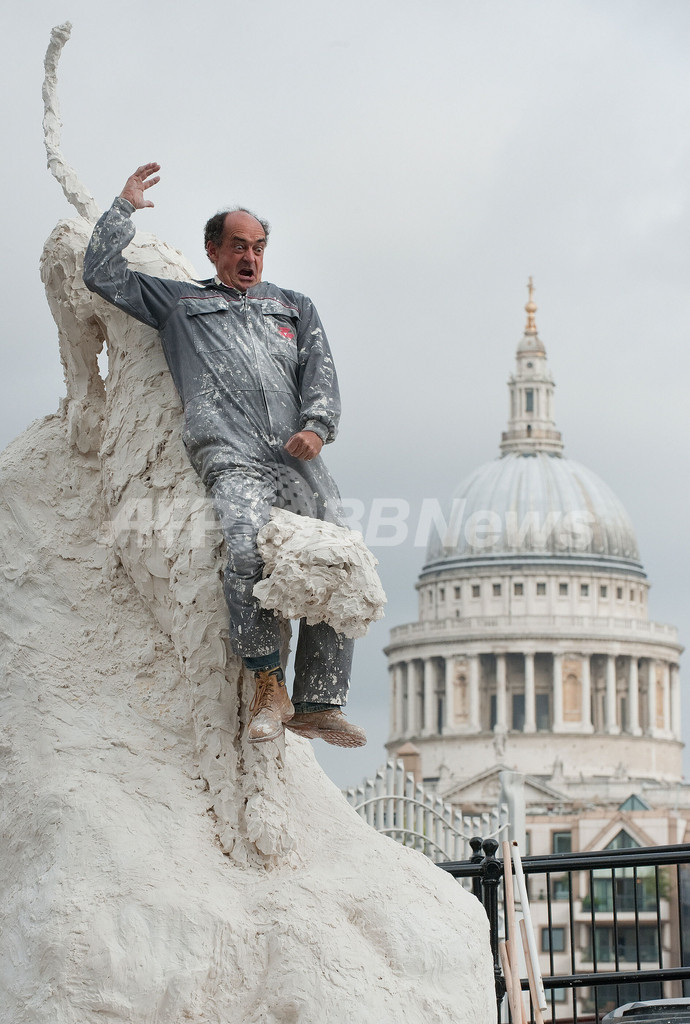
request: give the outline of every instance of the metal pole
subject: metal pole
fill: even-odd
[[[506,986],[502,973],[500,959],[498,924],[499,887],[502,877],[502,864],[494,857],[499,845],[497,840],[492,838],[484,841],[482,845],[485,855],[482,864],[483,873],[482,877],[484,892],[484,906],[489,920],[491,949],[493,958],[498,1020],[500,1020],[501,1007],[506,990]]]

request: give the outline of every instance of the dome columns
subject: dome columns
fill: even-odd
[[[418,648],[410,651],[408,657],[391,663],[390,741],[483,734],[538,733],[648,736],[657,739],[680,740],[680,685],[677,662],[666,657],[638,656],[638,652],[620,654],[620,643],[602,651],[598,645],[591,650],[562,647],[545,652],[530,644],[482,651],[475,642],[461,650],[448,649],[440,653]]]
[[[581,659],[581,713],[582,731],[589,733],[594,731],[592,720],[592,703],[591,680],[591,663],[589,654],[582,654]]]
[[[648,658],[646,669],[646,687],[647,691],[646,710],[646,734],[656,738],[680,739],[681,724],[680,719],[680,691],[678,675],[678,665],[673,662]]]
[[[672,732],[671,725],[671,708],[670,685],[670,667],[668,663],[664,663],[663,670],[664,713],[664,729],[667,736]]]
[[[423,667],[419,659],[414,659],[408,665],[408,731],[415,736],[421,735],[424,721],[424,700],[423,677]]]
[[[437,670],[436,659],[426,658],[423,663],[423,735],[432,735],[439,732],[436,712],[438,703],[437,690]]]
[[[536,704],[534,651],[526,651],[524,654],[524,676],[525,698],[525,715],[523,731],[527,733],[532,733],[536,732]]]
[[[642,732],[639,722],[639,682],[638,659],[635,655],[629,658],[628,677],[628,712],[629,716],[628,725],[628,731],[633,735],[640,736]]]
[[[506,657],[504,653],[496,653],[496,720],[494,726],[494,733],[504,733],[508,731],[507,712],[506,669]]]
[[[564,732],[563,709],[563,656],[557,653],[553,655],[553,710],[552,731],[557,732]]]
[[[396,662],[390,666],[391,694],[391,736],[398,738],[403,736],[407,733],[406,710],[407,662]]]
[[[469,719],[468,726],[471,731],[479,731],[480,727],[480,716],[481,712],[480,693],[480,662],[479,655],[475,653],[469,657]]]
[[[394,661],[389,667],[390,683],[390,730],[392,738],[435,736],[448,731],[449,721],[449,710],[452,706],[453,696],[453,659],[434,656],[415,656],[405,660]],[[474,700],[478,704],[479,697],[478,688]]]
[[[671,664],[670,669],[671,714],[671,730],[674,739],[681,740],[681,702],[679,672],[679,666],[676,664]]]
[[[616,660],[615,655],[609,653],[606,658],[605,723],[605,730],[610,735],[615,735],[619,734],[621,730],[617,718],[617,689]]]
[[[658,712],[660,702],[659,699],[659,685],[660,681],[657,674],[657,664],[655,659],[649,658],[647,664],[647,734],[651,736],[658,736],[658,720],[660,716]]]

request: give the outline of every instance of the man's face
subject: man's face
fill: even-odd
[[[215,265],[217,276],[224,284],[243,292],[262,280],[263,258],[266,241],[265,233],[260,223],[252,216],[244,212],[234,212],[226,215],[222,240],[219,247],[208,241],[207,253],[211,262]]]

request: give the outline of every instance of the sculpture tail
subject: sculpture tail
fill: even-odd
[[[51,38],[44,61],[45,73],[42,92],[44,104],[43,128],[48,167],[59,183],[67,200],[77,211],[83,217],[92,224],[98,220],[101,211],[87,188],[82,184],[74,170],[66,162],[61,151],[61,135],[62,123],[60,118],[57,91],[57,67],[62,50],[70,35],[72,26],[69,21],[52,29]]]

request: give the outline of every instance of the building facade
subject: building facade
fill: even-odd
[[[683,783],[679,659],[682,650],[675,627],[649,620],[648,583],[630,518],[612,490],[590,470],[565,456],[554,414],[554,383],[536,324],[531,280],[525,330],[517,348],[515,373],[509,378],[509,418],[498,458],[479,467],[457,488],[443,533],[432,536],[418,581],[419,620],[392,629],[387,650],[390,678],[389,757],[400,757],[419,783],[464,814],[479,814],[497,806],[505,772],[519,773],[524,787],[525,831],[523,852],[541,854],[687,842],[690,817],[690,787]],[[548,923],[545,893],[533,893],[532,916],[548,974],[551,955],[555,974],[592,970],[591,902],[604,899],[585,879],[575,897],[575,922],[582,921],[580,938],[569,939],[567,892],[560,892],[556,881]],[[605,923],[594,930],[598,968],[659,958],[655,914],[641,925],[620,895],[621,930]],[[660,931],[663,963],[676,964],[679,951],[666,947],[669,905],[662,901]],[[561,1016],[569,1015],[563,990]]]
[[[517,348],[516,371],[509,381],[510,416],[497,459],[479,467],[456,490],[444,536],[432,536],[418,581],[419,621],[392,629],[388,648],[391,701],[389,754],[410,742],[419,750],[422,780],[447,798],[493,765],[514,769],[581,802],[619,803],[638,790],[673,790],[682,781],[680,719],[679,641],[675,627],[650,621],[648,614],[648,583],[629,516],[609,487],[589,469],[563,455],[563,442],[554,420],[554,385],[535,323],[531,284],[525,333]]]

